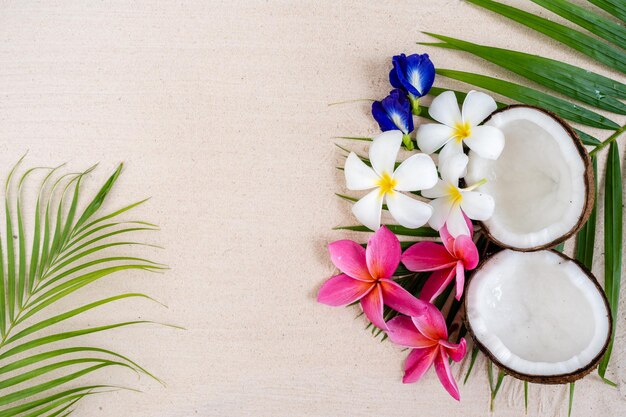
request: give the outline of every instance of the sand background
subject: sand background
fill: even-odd
[[[461,405],[445,394],[432,371],[420,384],[401,385],[403,351],[371,338],[354,308],[333,310],[315,302],[316,289],[333,272],[324,245],[348,234],[330,230],[337,225],[354,224],[348,205],[332,195],[344,187],[333,135],[373,135],[377,130],[364,103],[328,107],[334,101],[385,96],[390,56],[402,52],[428,51],[438,67],[482,72],[515,80],[519,78],[469,56],[452,51],[418,47],[414,42],[430,40],[419,31],[442,33],[471,41],[547,55],[625,80],[622,76],[594,64],[584,56],[505,19],[458,0],[376,1],[236,1],[0,2],[0,166],[2,175],[28,149],[28,166],[68,163],[72,169],[83,169],[95,162],[101,163],[86,188],[94,191],[119,161],[126,167],[105,209],[112,209],[148,195],[153,198],[129,217],[157,222],[163,230],[145,239],[167,249],[159,252],[133,249],[122,252],[148,254],[172,267],[165,275],[124,273],[83,290],[68,306],[124,291],[145,291],[170,307],[166,309],[146,301],[124,301],[59,326],[66,329],[144,317],[185,326],[186,332],[146,325],[90,336],[83,342],[114,349],[137,360],[167,382],[167,388],[122,370],[106,370],[91,377],[92,381],[135,386],[144,393],[120,392],[88,399],[78,406],[77,416],[181,417],[186,416],[486,416],[489,405],[485,363],[481,358],[469,383],[461,388]],[[609,375],[620,387],[612,390],[593,375],[576,385],[574,416],[626,416],[626,356],[623,306]],[[567,388],[531,386],[529,416],[566,416]],[[506,379],[496,404],[496,416],[524,416],[522,383]],[[602,278],[603,248],[597,247],[594,272]],[[530,11],[541,10],[529,1],[507,1]],[[440,78],[439,86],[468,88]],[[613,117],[621,126],[626,117]],[[609,134],[595,130],[601,139]]]

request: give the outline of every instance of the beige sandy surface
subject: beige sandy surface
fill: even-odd
[[[140,2],[0,2],[0,163],[2,174],[27,148],[29,165],[52,164],[68,161],[75,170],[100,161],[96,177],[102,180],[119,161],[127,163],[108,209],[148,195],[154,198],[132,216],[160,223],[162,231],[148,239],[167,250],[149,254],[172,267],[165,275],[124,273],[81,292],[75,304],[123,291],[145,291],[169,306],[169,310],[144,301],[124,301],[59,327],[68,328],[142,317],[182,325],[186,332],[148,325],[89,337],[83,342],[113,348],[136,359],[166,381],[167,388],[120,370],[98,373],[92,381],[139,387],[144,393],[120,392],[85,400],[74,413],[79,416],[394,416],[488,416],[488,392],[485,361],[478,360],[475,376],[461,389],[462,403],[456,403],[444,392],[432,372],[419,384],[401,385],[402,361],[406,353],[370,337],[355,309],[332,309],[315,303],[317,287],[334,271],[324,249],[329,241],[346,236],[331,227],[354,223],[347,204],[332,196],[345,185],[335,165],[341,161],[332,136],[373,134],[377,130],[364,103],[328,107],[329,102],[383,96],[389,89],[386,78],[392,54],[428,50],[437,66],[503,75],[503,71],[453,51],[418,48],[414,42],[429,39],[419,31],[426,30],[546,55],[619,76],[524,28],[457,0],[369,1],[242,1]],[[609,373],[620,387],[612,390],[593,375],[576,385],[574,416],[625,416],[626,349],[618,342]],[[566,416],[567,388],[531,386],[529,415]],[[496,402],[497,416],[523,416],[523,384],[507,379]],[[623,307],[617,341],[626,341]],[[596,273],[601,277],[602,247],[596,251]],[[529,10],[539,10],[528,1],[510,1]],[[438,79],[439,86],[454,86],[448,80]],[[86,185],[95,189],[95,178]]]

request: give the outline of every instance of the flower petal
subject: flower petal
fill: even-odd
[[[390,320],[387,324],[388,329],[387,333],[391,341],[396,344],[404,347],[417,348],[423,348],[435,346],[438,342],[425,337],[417,330],[410,317],[404,316],[397,316]]]
[[[497,109],[497,104],[493,98],[485,93],[472,90],[467,94],[462,107],[462,113],[463,121],[469,122],[472,127],[478,125],[484,121],[491,113]]]
[[[437,169],[432,159],[428,156],[424,154],[416,154],[403,161],[394,172],[393,177],[396,182],[395,190],[400,191],[414,191],[432,188],[438,181]]]
[[[478,264],[479,260],[479,256],[477,248],[472,239],[472,238],[466,235],[459,235],[454,241],[453,253],[455,254],[456,258],[463,262],[463,267],[468,270],[473,270]]]
[[[361,306],[365,315],[369,320],[373,324],[380,329],[387,330],[387,326],[383,317],[383,300],[380,285],[375,285],[373,289],[363,297],[361,299]]]
[[[394,67],[390,70],[389,77],[390,84],[395,88],[404,88],[404,87],[399,78],[398,75],[397,71],[395,67],[395,63],[394,62]],[[392,58],[395,60],[396,57]]]
[[[371,108],[372,115],[380,127],[381,131],[386,131],[398,129],[394,123],[389,116],[383,106],[382,102],[378,101],[373,101]]]
[[[493,126],[479,126],[472,128],[472,135],[463,141],[469,148],[482,158],[494,160],[498,158],[502,152],[505,144],[505,140],[503,132],[499,129]]]
[[[450,234],[448,230],[446,225],[445,224],[440,228],[439,232],[442,242],[445,247],[449,253],[454,254],[456,255],[454,251],[454,244],[455,240]]]
[[[446,91],[434,98],[429,108],[429,115],[435,120],[450,127],[454,127],[456,123],[461,122],[462,118],[454,91]]]
[[[445,224],[439,231],[443,244],[445,245],[449,252],[455,254],[458,259],[459,257],[455,251],[454,246],[455,239],[449,232]],[[472,221],[463,213],[467,226],[469,230],[469,237],[472,238],[474,229]]]
[[[388,96],[383,99],[381,103],[384,110],[395,126],[395,129],[401,130],[403,134],[409,134],[414,130],[413,117],[411,110],[410,103],[405,92],[399,89],[392,90]]]
[[[381,176],[386,172],[391,176],[394,171],[396,159],[402,142],[403,133],[399,130],[389,130],[379,135],[374,138],[369,150],[369,158],[376,173]]]
[[[435,75],[435,69],[433,64],[430,60],[428,54],[416,55],[418,54],[412,54],[407,57],[406,66],[406,77],[410,84],[417,90],[418,94],[414,94],[420,97],[428,93],[433,83]]]
[[[440,345],[445,347],[447,352],[451,359],[457,362],[463,359],[466,353],[466,342],[465,338],[461,338],[461,342],[457,344],[446,341],[439,341]]]
[[[433,211],[432,207],[428,204],[410,197],[398,192],[394,192],[386,194],[386,201],[389,211],[395,220],[401,225],[405,227],[414,229],[422,226],[427,223],[431,216]]]
[[[366,250],[366,261],[368,269],[372,277],[376,279],[391,277],[396,270],[400,262],[401,252],[401,246],[398,239],[387,227],[383,226],[369,238]]]
[[[385,279],[380,281],[380,283],[383,295],[383,303],[395,310],[406,315],[411,316],[424,314],[427,304],[423,301],[418,299],[397,283],[391,280]]]
[[[317,301],[323,304],[334,306],[343,306],[354,302],[364,297],[373,288],[375,284],[354,279],[344,274],[340,274],[330,278],[323,284],[318,293]]]
[[[448,336],[446,323],[442,314],[433,304],[427,303],[424,314],[417,316],[413,316],[411,317],[415,325],[423,335],[434,340],[447,340]]]
[[[448,268],[456,264],[457,259],[451,255],[445,247],[434,242],[425,241],[416,243],[405,250],[401,257],[401,261],[405,267],[411,271],[419,272],[439,270]]]
[[[460,153],[449,157],[440,164],[441,179],[455,186],[458,186],[459,177],[460,178],[464,176],[469,159],[466,154]]]
[[[416,138],[419,149],[426,154],[430,154],[436,151],[446,144],[450,142],[454,134],[453,129],[445,125],[439,124],[421,124],[416,132]]]
[[[435,370],[438,376],[441,383],[446,390],[452,397],[458,401],[460,400],[460,394],[458,388],[451,371],[450,365],[448,361],[448,355],[444,349],[440,347],[439,349],[439,353],[435,356],[434,363]]]
[[[439,167],[443,166],[447,160],[456,155],[462,154],[464,153],[463,144],[462,142],[455,139],[451,140],[444,146],[439,154]],[[465,169],[460,176],[461,177],[465,176]]]
[[[467,216],[471,219],[482,221],[490,218],[494,211],[495,203],[493,199],[490,195],[474,191],[462,193],[461,207]]]
[[[433,209],[433,213],[428,223],[434,230],[438,230],[445,224],[454,205],[451,199],[447,197],[442,197],[431,201],[429,204]]]
[[[421,97],[428,93],[433,83],[435,75],[435,69],[427,54],[418,55],[418,54],[409,55],[401,54],[392,58],[393,68],[390,73],[390,82],[394,87],[403,88],[416,97]]]
[[[436,184],[431,188],[421,191],[421,195],[424,197],[433,199],[442,197],[448,195],[449,190],[449,186],[444,180],[438,179]]]
[[[367,267],[366,260],[366,253],[365,248],[353,241],[349,240],[340,240],[331,243],[327,246],[333,263],[339,270],[349,276],[356,279],[371,281],[372,279]]]
[[[470,232],[466,221],[460,206],[457,204],[451,209],[446,223],[447,228],[450,234],[455,238],[461,235],[465,235],[469,236]]]
[[[344,173],[346,181],[346,185],[349,190],[367,190],[376,187],[376,184],[379,178],[372,168],[368,166],[352,151],[347,158],[344,167]]]
[[[430,275],[420,293],[420,299],[432,303],[447,287],[455,276],[457,270],[453,267],[448,267],[450,268],[435,271]]]
[[[364,196],[352,206],[352,212],[360,223],[372,230],[376,231],[380,226],[381,214],[383,199],[379,189],[375,189]]]
[[[465,278],[465,273],[462,261],[458,261],[455,268],[456,270],[455,282],[456,286],[456,292],[455,297],[458,302],[460,300],[464,290]],[[463,236],[458,237],[464,237]]]
[[[424,349],[412,349],[407,358],[405,364],[405,373],[402,382],[405,383],[413,383],[418,381],[431,367],[439,349],[435,348],[430,349],[426,348]]]

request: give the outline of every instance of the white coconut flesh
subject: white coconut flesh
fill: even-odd
[[[609,312],[604,299],[595,283],[579,265],[551,251],[523,252],[503,250],[487,260],[473,276],[467,288],[466,299],[467,319],[474,337],[502,366],[523,375],[536,376],[550,376],[570,374],[589,366],[604,349],[610,330]]]
[[[486,124],[499,128],[505,135],[505,145],[501,156],[496,160],[483,159],[471,153],[466,179],[468,183],[475,183],[483,179],[488,181],[479,189],[495,199],[495,210],[491,218],[484,222],[491,236],[500,243],[510,248],[525,249],[544,247],[567,234],[576,227],[585,210],[587,191],[585,175],[586,165],[568,131],[550,115],[532,107],[513,107],[494,114]]]

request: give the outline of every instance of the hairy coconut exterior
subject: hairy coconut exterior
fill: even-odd
[[[464,321],[468,331],[475,345],[497,366],[507,374],[515,378],[533,383],[544,384],[563,384],[573,382],[584,377],[595,369],[604,355],[609,345],[613,327],[613,321],[609,304],[604,291],[593,274],[584,265],[577,261],[558,251],[550,250],[551,252],[555,253],[565,260],[575,262],[587,276],[594,285],[602,297],[607,312],[607,316],[609,323],[607,337],[603,347],[593,360],[583,367],[571,373],[554,375],[533,375],[521,373],[511,369],[501,363],[478,339],[475,335],[467,316],[467,297],[464,297]],[[474,276],[491,258],[494,255],[501,251],[497,251],[484,260],[480,264],[473,272],[467,284],[469,286]]]
[[[529,105],[513,104],[495,111],[486,119],[484,123],[488,121],[496,114],[501,113],[513,108],[530,108],[541,112],[549,116],[562,126],[568,133],[578,152],[582,160],[585,167],[584,177],[586,186],[585,193],[585,205],[577,223],[572,229],[563,235],[543,245],[527,248],[521,248],[510,245],[500,241],[492,236],[487,226],[482,221],[481,224],[487,238],[501,247],[518,251],[528,252],[552,248],[557,245],[565,241],[579,231],[589,218],[593,209],[595,201],[595,185],[593,167],[590,156],[574,130],[570,125],[557,115],[545,109]]]

